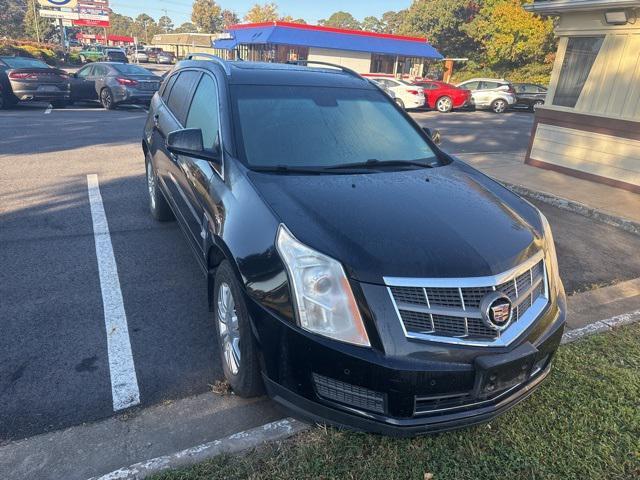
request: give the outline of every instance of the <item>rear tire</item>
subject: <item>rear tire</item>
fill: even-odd
[[[167,222],[173,220],[174,216],[166,199],[158,184],[157,176],[152,164],[149,154],[147,152],[146,157],[146,162],[147,184],[149,196],[149,206],[152,217],[158,221],[163,222]]]
[[[245,398],[255,397],[263,393],[264,386],[262,381],[256,341],[253,335],[249,314],[241,286],[229,262],[225,259],[217,269],[213,294],[214,304],[214,317],[222,364],[225,377],[236,394]]]
[[[531,105],[530,110],[534,112],[536,111],[539,106],[544,105],[545,102],[540,100],[537,100]]]
[[[394,100],[397,105],[404,110],[406,110],[404,102],[400,99],[399,98],[395,98]]]
[[[52,107],[55,109],[62,109],[66,108],[69,104],[69,102],[65,101],[54,101],[56,102],[51,102]]]
[[[453,109],[453,103],[452,99],[448,96],[444,96],[439,98],[436,102],[436,109],[441,113],[448,113],[452,111]]]
[[[104,88],[100,94],[100,100],[103,107],[107,110],[112,110],[116,108],[116,105],[111,90],[108,88]]]
[[[508,105],[506,101],[500,98],[495,100],[491,103],[491,110],[495,113],[500,114],[504,113],[507,109]]]

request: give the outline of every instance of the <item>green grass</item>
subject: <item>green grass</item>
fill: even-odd
[[[553,373],[534,395],[507,414],[489,424],[454,432],[413,439],[401,440],[372,435],[342,432],[329,428],[316,428],[285,441],[260,448],[242,455],[220,457],[193,467],[156,476],[155,480],[262,479],[362,479],[371,480],[409,479],[424,480],[426,472],[433,474],[434,480],[483,480],[487,479],[514,480],[562,479],[597,480],[640,479],[640,326],[631,326],[562,347],[557,357]]]

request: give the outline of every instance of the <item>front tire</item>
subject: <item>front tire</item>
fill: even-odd
[[[451,98],[447,96],[442,96],[444,97],[439,98],[436,103],[436,109],[441,113],[448,113],[452,111],[453,107],[453,102]]]
[[[406,110],[404,102],[399,98],[395,98],[394,100],[395,102],[401,109]]]
[[[495,99],[491,104],[491,110],[495,113],[500,114],[504,113],[507,109],[508,105],[506,101],[503,99]]]
[[[63,109],[65,108],[70,104],[66,101],[54,101],[56,102],[52,102],[51,104],[54,109]]]
[[[107,110],[113,110],[117,107],[113,97],[113,94],[109,88],[104,88],[100,94],[100,98],[102,106]]]
[[[214,292],[214,317],[223,370],[226,379],[235,393],[240,396],[246,398],[254,397],[263,393],[263,386],[258,358],[257,344],[253,335],[247,307],[242,289],[229,262],[225,260],[221,263],[216,272]]]
[[[160,189],[158,183],[157,176],[153,167],[149,154],[146,154],[146,164],[147,184],[149,196],[149,206],[152,217],[158,221],[163,222],[172,221],[174,217],[169,205],[164,195]]]

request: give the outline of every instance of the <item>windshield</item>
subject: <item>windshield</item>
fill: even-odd
[[[41,61],[34,59],[18,57],[2,57],[2,61],[7,64],[11,68],[50,68],[47,64]]]
[[[432,165],[438,165],[437,156],[415,127],[407,121],[383,93],[377,90],[318,87],[237,85],[232,90],[237,127],[241,133],[240,151],[244,153],[244,161],[251,167],[314,167],[323,168],[372,161],[418,161]]]
[[[128,64],[114,64],[113,67],[120,73],[127,75],[153,75],[153,73],[146,69],[136,65]]]

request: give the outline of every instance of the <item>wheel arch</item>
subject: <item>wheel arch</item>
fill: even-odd
[[[214,235],[213,240],[209,246],[206,257],[207,273],[207,291],[209,311],[213,312],[214,306],[214,301],[213,297],[216,271],[219,266],[223,261],[228,260],[240,283],[244,289],[245,283],[239,269],[234,257],[230,250],[222,238]]]

